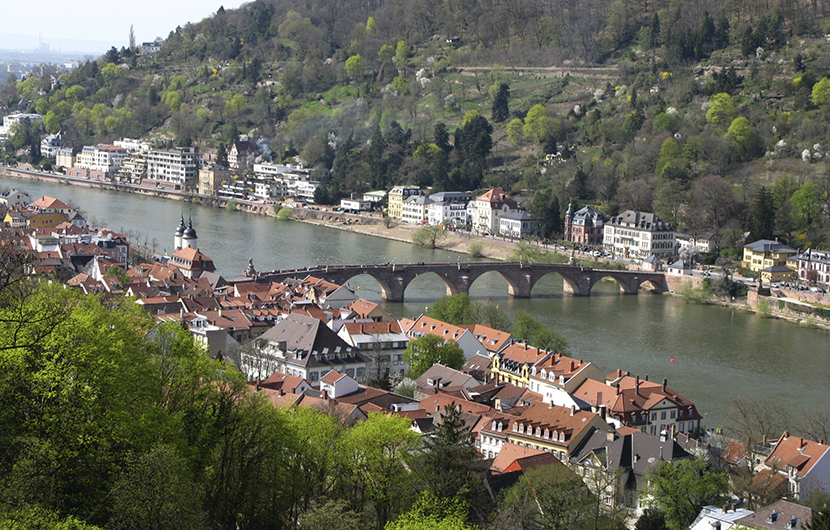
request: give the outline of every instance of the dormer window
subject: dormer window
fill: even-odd
[[[780,513],[775,511],[773,511],[769,516],[766,521],[767,523],[771,524],[775,523],[778,519],[780,515]]]
[[[791,530],[795,529],[798,524],[800,519],[794,517],[789,520],[786,526],[786,529]]]

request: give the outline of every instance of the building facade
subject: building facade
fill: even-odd
[[[670,224],[663,221],[655,214],[628,210],[604,223],[603,244],[604,250],[617,256],[628,258],[645,259],[652,255],[665,259],[674,256],[677,252],[677,246],[674,231]]]
[[[743,252],[742,267],[750,270],[754,272],[759,272],[770,267],[787,266],[787,260],[798,253],[796,250],[776,241],[766,240],[762,239],[746,245],[743,248]]]
[[[485,234],[494,234],[498,233],[500,225],[500,218],[504,215],[517,212],[519,210],[518,205],[515,200],[504,192],[500,187],[496,187],[489,190],[485,193],[469,203],[468,210],[472,225],[472,230]]]
[[[590,245],[600,245],[603,243],[604,225],[609,219],[606,215],[591,206],[586,206],[573,213],[570,202],[566,213],[564,231],[564,239],[572,242]]]
[[[158,182],[161,187],[178,190],[183,190],[194,186],[196,182],[198,169],[200,165],[200,156],[194,147],[182,147],[164,150],[151,150],[147,156],[147,178]]]
[[[395,187],[388,193],[388,216],[392,219],[402,219],[403,211],[403,203],[406,198],[415,195],[423,195],[423,191],[415,187]]]
[[[797,275],[800,280],[806,282],[819,284],[825,287],[830,287],[830,252],[808,249],[805,253],[799,254],[788,259],[788,266],[792,269],[797,271]]]

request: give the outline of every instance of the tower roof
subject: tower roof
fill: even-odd
[[[192,225],[192,219],[189,219],[187,229],[186,227],[183,231],[182,236],[187,239],[193,239],[197,237],[196,232]]]
[[[185,230],[184,220],[183,218],[183,214],[182,214],[179,226],[177,227],[175,233],[174,231],[174,236],[178,237],[182,236]]]

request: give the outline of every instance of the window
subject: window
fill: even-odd
[[[695,422],[691,421],[689,422],[688,423],[688,429],[690,433],[694,430],[694,423]]]
[[[676,411],[672,410],[671,412],[670,410],[670,417],[671,419],[675,419],[676,415]]]
[[[651,419],[652,421],[656,421],[657,417],[657,413],[655,412],[651,414]]]
[[[353,368],[347,368],[346,371],[346,375],[353,378],[355,375],[355,369]]]
[[[318,381],[319,372],[315,371],[311,372],[310,373],[310,381],[314,382]]]
[[[661,418],[662,420],[666,419],[666,411],[662,411],[661,414]]]

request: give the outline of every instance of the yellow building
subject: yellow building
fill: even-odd
[[[742,267],[750,270],[754,272],[759,272],[765,269],[777,267],[786,267],[787,263],[787,259],[797,254],[796,250],[775,241],[765,240],[759,240],[744,246],[743,253]]]
[[[402,219],[403,213],[403,203],[406,198],[415,195],[423,195],[423,191],[418,188],[412,187],[400,187],[395,187],[388,193],[388,217],[399,220]]]
[[[198,193],[204,195],[216,195],[223,182],[226,182],[232,179],[230,170],[218,165],[213,165],[199,170]]]
[[[40,212],[34,214],[28,219],[27,226],[29,228],[53,228],[62,223],[68,220],[64,214],[59,212]]]

